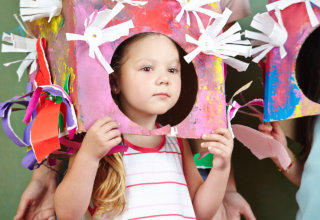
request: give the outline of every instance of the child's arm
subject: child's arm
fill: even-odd
[[[298,186],[300,186],[303,169],[304,163],[301,159],[297,158],[296,157],[292,151],[288,148],[286,138],[278,122],[271,122],[271,125],[267,124],[259,124],[258,129],[263,133],[278,141],[284,146],[290,157],[293,161],[291,166],[287,171],[283,171],[284,175],[293,183]],[[271,158],[275,164],[279,167],[280,167],[279,161],[275,158]]]
[[[205,182],[203,182],[199,173],[196,168],[188,142],[183,140],[184,151],[183,156],[184,156],[183,163],[185,175],[190,195],[193,202],[194,209],[198,220],[205,219],[212,219],[220,206],[224,196],[230,172],[231,162],[231,157],[233,146],[233,140],[230,133],[227,129],[221,128],[215,130],[212,134],[208,134],[203,136],[204,141],[201,146],[208,149],[210,152],[214,153],[215,157],[213,161],[213,166]]]
[[[99,162],[109,151],[113,147],[121,142],[121,135],[117,128],[119,127],[118,123],[109,117],[105,117],[98,120],[88,131],[84,139],[80,150],[70,159],[67,173],[63,180],[59,185],[56,191],[54,199],[56,213],[59,220],[70,219],[80,219],[85,213],[89,205],[92,193],[94,182],[99,164]]]

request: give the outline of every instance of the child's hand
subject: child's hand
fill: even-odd
[[[210,134],[207,134],[203,135],[202,139],[206,142],[201,142],[201,147],[206,148],[208,148],[208,151],[214,154],[213,167],[216,168],[220,168],[222,169],[230,165],[232,152],[233,148],[233,139],[231,134],[228,129],[224,128],[219,128],[215,130]]]
[[[119,130],[119,124],[109,117],[107,116],[96,121],[90,128],[86,134],[79,152],[83,153],[87,156],[93,159],[98,161],[102,158],[108,153],[110,149],[117,145],[121,143],[121,134]]]
[[[270,137],[280,142],[283,146],[287,146],[287,141],[283,131],[280,126],[279,123],[280,122],[272,122],[269,124],[259,124],[258,128],[260,132],[261,132]]]

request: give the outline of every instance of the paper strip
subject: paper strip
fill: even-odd
[[[305,3],[306,8],[309,18],[310,22],[312,26],[313,27],[317,26],[319,23],[317,16],[316,16],[314,11],[313,11],[311,3],[312,3],[318,7],[320,7],[320,0],[280,0],[266,5],[268,11],[277,10],[275,9],[283,10],[288,7],[294,4],[301,3]]]
[[[257,63],[269,52],[275,47],[280,47],[280,53],[282,59],[287,55],[284,45],[288,37],[288,34],[283,24],[282,19],[280,12],[277,9],[275,14],[278,20],[278,24],[268,13],[256,14],[254,17],[252,22],[250,26],[262,32],[263,33],[258,33],[250,31],[245,31],[245,37],[261,42],[260,45],[252,50],[252,54],[254,58],[253,61]],[[266,41],[266,44],[262,43]]]
[[[61,103],[56,104],[52,101],[47,100],[47,106],[40,111],[37,116],[34,120],[33,125],[31,129],[31,145],[35,154],[37,161],[40,162],[44,160],[49,154],[58,149],[60,149],[60,144],[58,136],[59,135],[58,122]]]
[[[99,46],[107,42],[111,42],[121,37],[129,34],[129,29],[134,27],[132,20],[116,25],[110,27],[104,28],[119,12],[123,9],[124,5],[118,2],[117,4],[112,10],[106,9],[95,14],[93,13],[89,18],[89,23],[87,18],[85,22],[85,30],[84,35],[75,34],[69,33],[65,34],[68,41],[73,40],[81,40],[86,41],[89,45],[89,56],[92,58],[97,58],[100,63],[105,69],[109,74],[113,72],[113,70],[103,56],[99,48]]]
[[[20,0],[20,14],[24,22],[25,21],[29,21],[31,22],[35,20],[40,18],[49,17],[48,23],[49,22],[50,22],[52,18],[52,17],[60,15],[62,7],[62,0],[33,0]]]
[[[199,38],[200,39],[196,40],[192,37],[186,33],[186,41],[193,44],[197,45],[198,47],[183,58],[189,63],[201,52],[210,55],[214,55],[223,59],[225,63],[233,67],[239,71],[244,71],[248,68],[248,63],[233,58],[238,55],[241,55],[246,57],[251,56],[251,45],[246,45],[249,43],[247,40],[243,41],[241,39],[241,34],[236,32],[241,30],[240,24],[236,23],[226,31],[219,35],[226,23],[232,13],[227,7],[221,17],[216,18],[214,22],[206,28],[206,29]]]
[[[177,0],[180,4],[182,8],[178,14],[175,19],[179,23],[184,13],[186,12],[187,19],[186,23],[189,27],[190,25],[190,17],[189,13],[192,12],[194,15],[198,24],[198,27],[200,31],[201,34],[205,31],[204,26],[197,12],[204,14],[210,17],[211,18],[216,18],[221,16],[221,14],[215,12],[204,8],[201,8],[202,6],[220,1],[221,0],[207,0],[203,1],[195,0]]]

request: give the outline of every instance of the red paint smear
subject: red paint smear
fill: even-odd
[[[150,2],[146,5],[146,9],[134,10],[129,10],[126,12],[130,12],[134,23],[136,28],[135,31],[139,32],[152,31],[160,31],[163,33],[170,35],[173,31],[168,23],[171,23],[170,20],[174,20],[173,13],[169,10],[173,10],[167,6],[170,4],[166,4],[161,1],[153,1],[155,2]],[[147,26],[151,30],[147,30],[143,29]],[[163,13],[158,13],[161,12]]]

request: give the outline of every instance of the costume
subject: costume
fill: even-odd
[[[319,135],[320,127],[320,117],[318,117],[317,120],[314,131],[314,139],[310,153],[306,162],[305,163],[303,172],[302,176],[301,185],[297,193],[296,198],[299,206],[299,210],[297,214],[296,219],[301,220],[306,220],[315,219],[319,217],[320,213],[320,190],[318,185],[320,182],[320,134]]]
[[[196,219],[183,171],[182,160],[182,145],[181,140],[173,137],[163,136],[163,139],[157,148],[144,148],[136,146],[126,141],[125,142],[130,148],[124,153],[123,160],[125,165],[126,177],[126,183],[127,187],[126,192],[127,203],[124,213],[115,219],[148,219],[157,216],[157,219]],[[83,220],[91,219],[88,211],[85,215],[90,218],[83,218]]]

